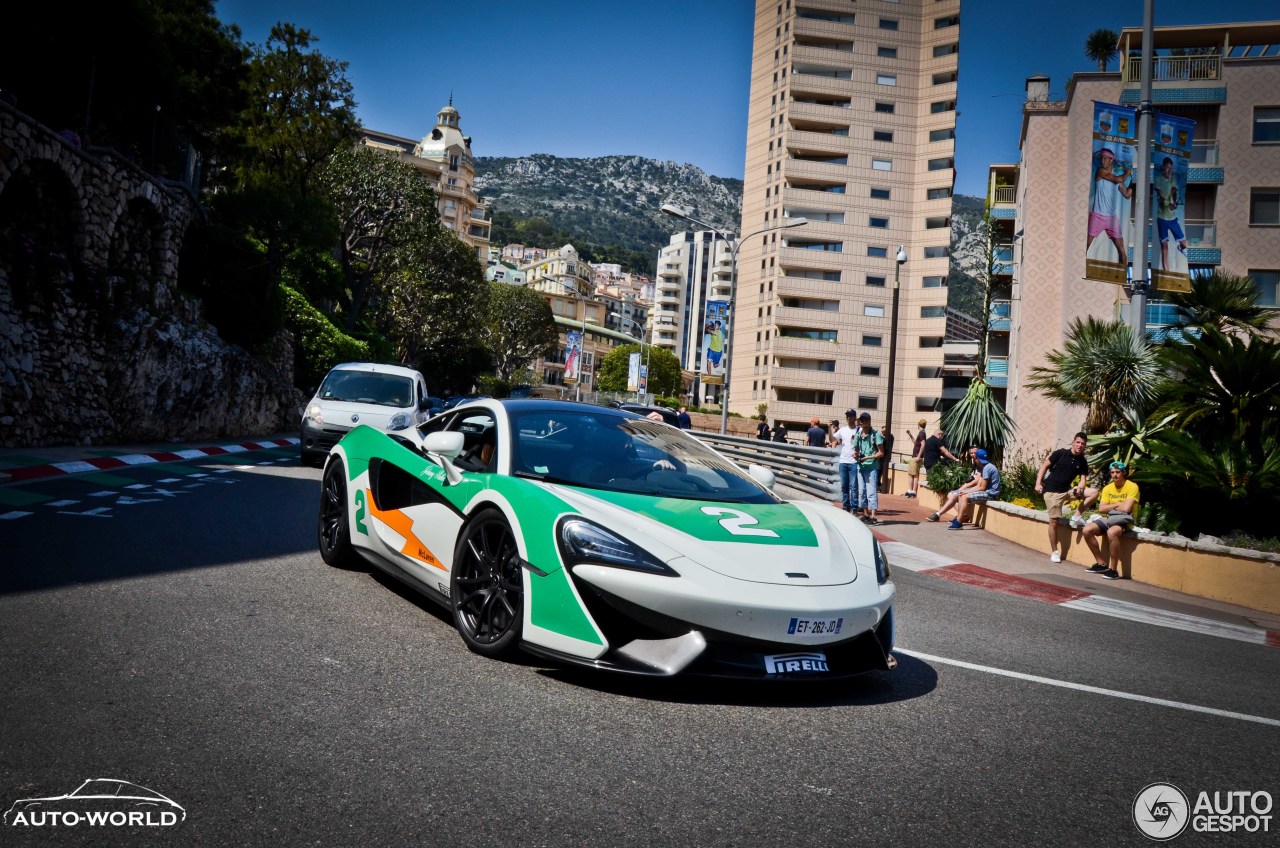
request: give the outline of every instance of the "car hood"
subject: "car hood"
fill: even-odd
[[[657,497],[556,485],[555,493],[586,517],[636,543],[680,571],[688,560],[721,575],[750,582],[794,586],[823,586],[848,584],[856,579],[858,563],[845,534],[858,530],[853,519],[836,510],[806,507],[791,503],[745,504]],[[849,529],[836,526],[842,520],[850,524]]]
[[[408,413],[413,421],[413,408],[399,408],[341,401],[326,400],[313,402],[307,406],[320,405],[326,424],[350,428],[363,424],[383,430],[387,429],[392,417],[400,413]],[[352,415],[358,415],[358,421],[352,421]]]

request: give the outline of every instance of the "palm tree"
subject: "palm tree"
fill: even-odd
[[[1087,37],[1084,53],[1086,57],[1097,62],[1099,72],[1106,72],[1108,62],[1117,55],[1116,45],[1119,39],[1119,34],[1109,29],[1103,28],[1094,31]]]
[[[1171,293],[1167,298],[1177,308],[1176,327],[1184,331],[1182,335],[1196,335],[1211,327],[1223,333],[1237,332],[1254,335],[1268,330],[1273,316],[1272,310],[1259,305],[1261,294],[1251,277],[1215,271],[1211,276],[1191,280],[1191,291],[1184,293]]]
[[[1015,426],[986,381],[980,376],[973,379],[964,397],[953,407],[942,414],[942,423],[951,444],[964,446],[976,444],[994,450],[1002,446]]]
[[[1026,386],[1060,402],[1088,408],[1083,430],[1093,434],[1107,433],[1122,407],[1144,412],[1155,405],[1156,386],[1163,372],[1154,345],[1134,335],[1131,328],[1122,322],[1088,318],[1074,320],[1069,328],[1062,350],[1046,354],[1049,366],[1034,366]]]

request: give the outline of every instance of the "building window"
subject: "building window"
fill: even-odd
[[[919,340],[919,348],[941,348],[943,345],[944,336],[922,336]]]
[[[872,158],[872,168],[876,170],[885,171],[892,171],[892,161],[886,159]]]
[[[942,85],[958,81],[958,72],[954,70],[935,73],[932,77],[932,85]]]
[[[926,229],[943,229],[950,228],[951,222],[949,218],[944,216],[938,216],[936,217],[928,217],[925,219]]]
[[[952,189],[948,187],[940,188],[929,189],[927,192],[927,200],[933,200],[944,199],[952,197]]]
[[[952,15],[935,19],[935,29],[940,29],[959,25],[959,15]]]
[[[877,74],[876,82],[881,85],[892,86],[896,86],[896,75],[886,74]]]
[[[879,377],[881,372],[881,367],[878,365],[868,365],[864,364],[860,366],[860,376]]]
[[[879,28],[884,30],[897,31],[899,27],[899,22],[897,19],[881,18],[879,20]]]
[[[931,246],[924,248],[923,255],[924,259],[944,258],[950,255],[948,246]]]
[[[882,305],[878,305],[864,304],[864,317],[870,317],[881,318],[885,317],[885,307]]]
[[[929,141],[934,142],[950,140],[955,138],[955,132],[954,128],[944,128],[930,131],[929,136]]]
[[[866,285],[874,287],[885,287],[887,279],[885,276],[869,275],[866,278]]]
[[[956,106],[956,102],[953,100],[947,100],[931,103],[930,110],[932,114],[937,114],[955,110]]]
[[[922,306],[920,309],[920,318],[941,318],[945,317],[946,307],[939,305],[934,306]]]
[[[917,366],[917,377],[920,379],[936,379],[942,377],[942,368],[933,366]]]
[[[873,140],[883,142],[892,142],[894,137],[893,132],[884,130],[873,130]]]
[[[917,397],[915,401],[917,412],[932,412],[937,410],[939,405],[940,399],[935,397]]]
[[[1280,107],[1255,107],[1253,122],[1253,144],[1273,144],[1280,143]]]
[[[933,171],[949,169],[953,167],[953,157],[942,157],[940,158],[932,159],[928,161],[928,170]]]
[[[1280,271],[1274,270],[1249,270],[1248,275],[1253,281],[1260,294],[1258,305],[1269,307],[1280,307]]]
[[[889,218],[872,216],[869,219],[869,226],[873,228],[888,228],[889,224]]]
[[[870,197],[874,199],[884,199],[886,200],[891,199],[891,190],[887,188],[870,187]]]
[[[874,396],[858,395],[857,408],[865,410],[873,410],[878,409],[878,397]]]
[[[836,330],[827,330],[811,329],[795,327],[780,327],[777,332],[778,337],[787,338],[794,338],[834,342],[838,339]]]
[[[874,111],[878,113],[889,114],[893,114],[895,110],[895,104],[890,102],[875,101]]]
[[[880,45],[877,49],[877,56],[883,58],[897,58],[898,54],[897,48],[888,46]]]
[[[881,347],[883,342],[883,337],[878,335],[866,335],[864,334],[862,338],[862,342],[863,346]]]
[[[888,248],[884,246],[868,246],[867,253],[868,257],[882,258],[886,258],[887,254]]]
[[[1250,217],[1250,224],[1256,226],[1280,226],[1280,188],[1256,188],[1251,190]]]
[[[780,402],[790,402],[808,405],[829,406],[833,403],[833,392],[829,390],[776,388],[775,392],[776,400]]]
[[[933,57],[938,58],[949,55],[953,55],[958,53],[958,43],[951,43],[949,44],[935,46],[933,49]]]

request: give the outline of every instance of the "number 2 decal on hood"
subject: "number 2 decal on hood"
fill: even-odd
[[[770,529],[751,527],[746,525],[754,525],[759,523],[758,519],[743,511],[725,507],[702,507],[701,511],[708,516],[715,516],[724,515],[729,517],[720,519],[719,523],[728,532],[733,535],[744,536],[756,536],[778,538],[778,533]]]

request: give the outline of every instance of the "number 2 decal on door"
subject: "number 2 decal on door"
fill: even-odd
[[[759,528],[747,526],[758,524],[758,519],[743,511],[724,507],[703,507],[702,512],[710,516],[729,516],[720,519],[719,523],[729,534],[741,536],[779,537],[775,531],[765,528]]]

